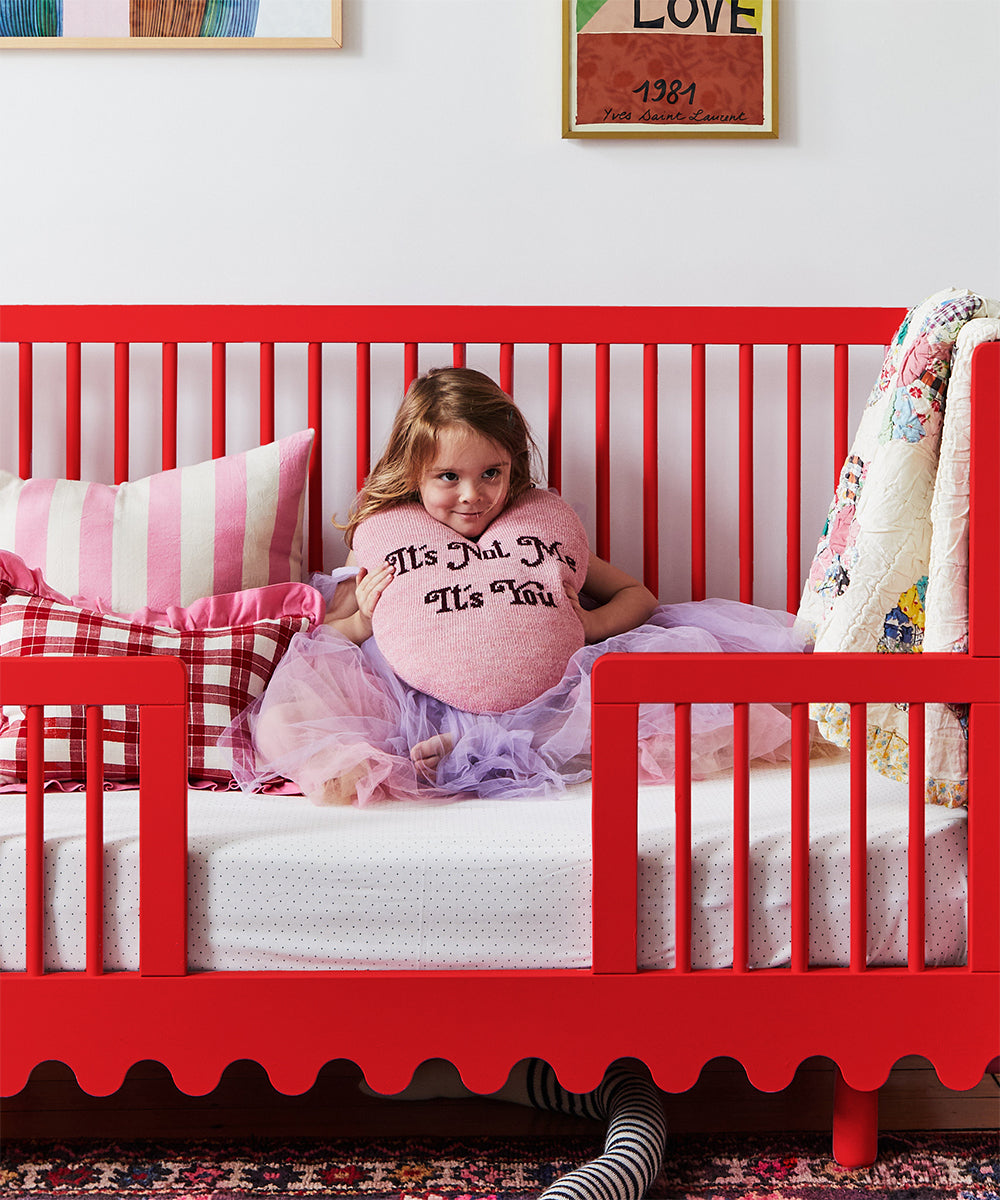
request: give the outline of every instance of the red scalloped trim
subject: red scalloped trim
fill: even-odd
[[[704,1054],[688,1059],[681,1071],[670,1061],[659,1063],[643,1057],[660,1089],[670,1092],[684,1092],[695,1086],[706,1064],[723,1056],[743,1067],[752,1086],[763,1092],[779,1092],[790,1086],[804,1060],[822,1056],[839,1068],[846,1082],[857,1091],[873,1091],[884,1085],[897,1060],[866,1058],[862,1061],[809,1054],[793,1057],[783,1053],[781,1063],[764,1060],[759,1054],[747,1053],[741,1056]],[[153,1059],[166,1067],[179,1091],[192,1096],[206,1095],[217,1087],[225,1070],[237,1061],[252,1061],[262,1066],[276,1092],[294,1096],[310,1090],[328,1059],[319,1056],[292,1061],[260,1055],[193,1061],[162,1055]],[[119,1090],[130,1067],[150,1059],[117,1056],[110,1051],[97,1060],[76,1063],[72,1054],[59,1059],[72,1069],[80,1088],[92,1096],[105,1096]],[[586,1092],[596,1088],[613,1059],[595,1048],[582,1048],[576,1054],[539,1054],[553,1067],[562,1085],[569,1091]],[[486,1095],[502,1088],[515,1062],[485,1054],[472,1062],[456,1062],[463,1082],[471,1091]],[[434,1053],[391,1064],[357,1062],[370,1088],[387,1095],[400,1092],[409,1084],[417,1067]],[[990,1065],[990,1059],[970,1054],[961,1060],[938,1065],[929,1060],[943,1086],[964,1091],[979,1084]],[[28,1068],[12,1090],[26,1086],[32,1068]]]

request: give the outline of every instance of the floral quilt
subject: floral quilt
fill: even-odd
[[[812,630],[816,650],[897,653],[968,650],[968,512],[971,356],[979,342],[1000,339],[1000,304],[966,291],[950,289],[930,297],[908,313],[891,344],[843,468],[801,599],[798,619]],[[956,807],[967,802],[967,713],[961,705],[927,705],[926,796],[928,801]],[[868,760],[873,767],[892,778],[907,778],[907,716],[904,705],[868,705]],[[849,707],[831,703],[813,706],[812,714],[825,738],[841,745],[849,745]]]

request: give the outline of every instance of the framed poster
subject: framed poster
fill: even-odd
[[[0,0],[0,48],[158,48],[257,49],[340,48],[342,44],[342,0]]]
[[[563,95],[563,137],[631,137],[668,136],[777,137],[777,0],[564,0]]]

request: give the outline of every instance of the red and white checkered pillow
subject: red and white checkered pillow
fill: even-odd
[[[312,615],[284,615],[229,627],[183,630],[137,623],[125,617],[93,612],[14,587],[0,578],[0,655],[120,655],[161,654],[177,656],[187,665],[189,677],[189,780],[227,786],[232,783],[227,754],[216,747],[216,741],[233,718],[261,693],[294,634],[313,625]],[[46,780],[81,781],[86,778],[84,708],[52,705],[44,713]],[[138,776],[138,710],[136,706],[105,706],[104,713],[105,779],[134,781]],[[23,782],[26,772],[25,724],[22,710],[13,707],[0,716],[0,785]]]

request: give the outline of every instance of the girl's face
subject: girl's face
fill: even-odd
[[[478,538],[503,510],[509,493],[511,457],[498,445],[465,425],[447,425],[438,432],[435,453],[421,479],[418,489],[422,505],[430,515],[454,531],[470,539]]]

